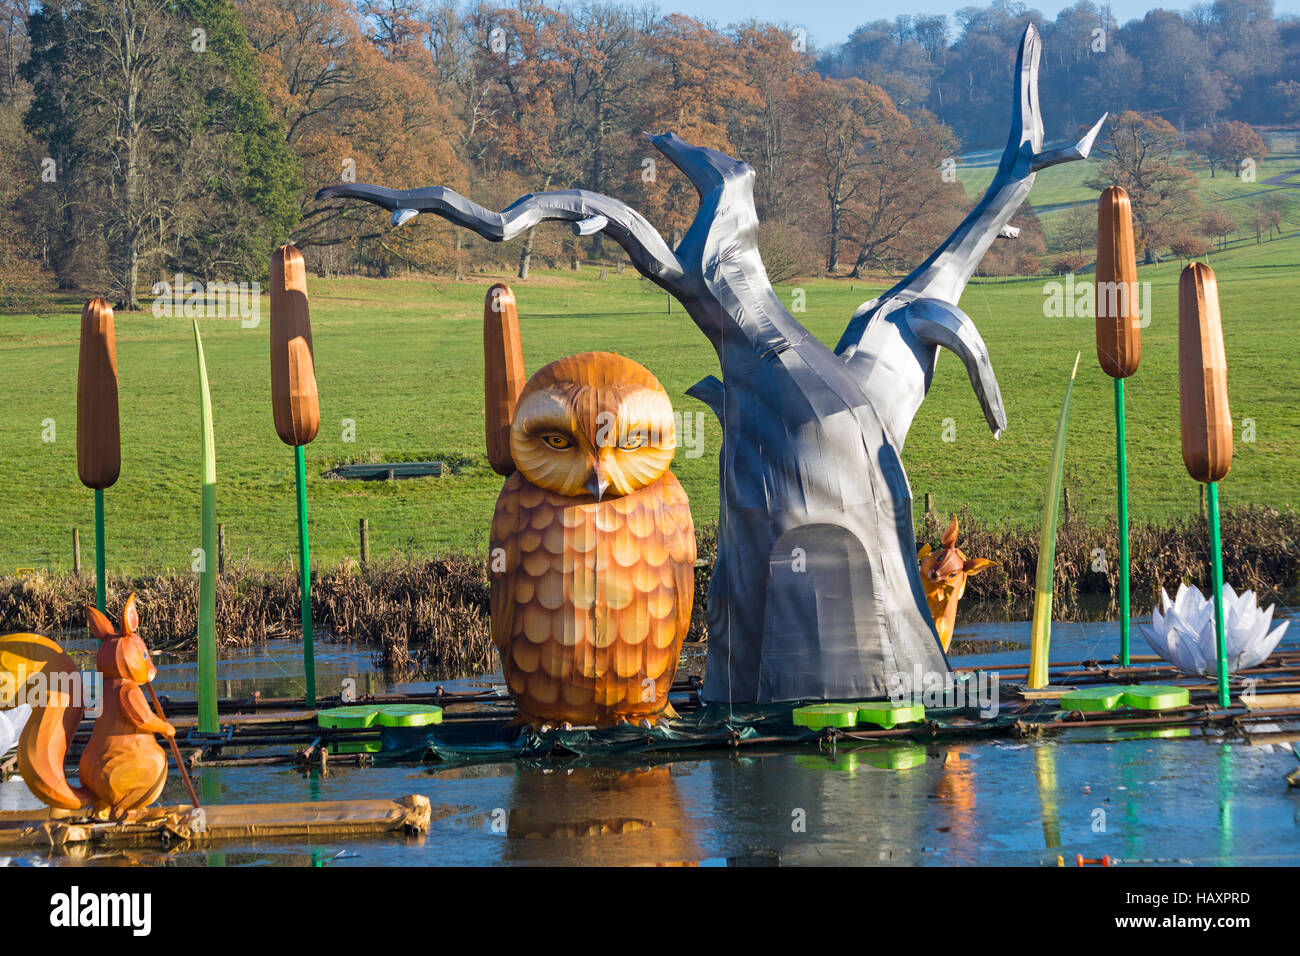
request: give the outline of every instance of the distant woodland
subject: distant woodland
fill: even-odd
[[[1051,20],[1017,1],[965,8],[953,18],[909,14],[863,24],[838,44],[816,49],[795,26],[750,21],[720,25],[631,5],[518,2],[501,6],[378,0],[0,0],[0,308],[12,308],[51,288],[107,293],[120,308],[138,308],[154,283],[179,272],[201,281],[257,281],[274,246],[292,239],[318,274],[466,273],[620,260],[612,243],[545,226],[511,245],[495,246],[426,216],[396,231],[373,206],[313,200],[323,185],[350,180],[404,188],[445,184],[495,209],[533,191],[580,187],[616,195],[644,213],[668,238],[681,234],[697,205],[693,188],[648,145],[642,131],[670,131],[753,164],[765,262],[776,281],[804,274],[904,273],[932,248],[970,206],[952,158],[1006,142],[1015,50],[1026,22],[1038,23],[1045,41],[1040,86],[1049,139],[1074,139],[1105,110],[1112,114],[1098,147],[1095,186],[1120,183],[1131,190],[1144,257],[1196,255],[1236,229],[1281,230],[1282,200],[1261,204],[1244,224],[1198,201],[1195,171],[1230,177],[1268,152],[1260,127],[1300,127],[1300,19],[1275,15],[1271,0],[1216,0],[1185,13],[1156,10],[1121,25],[1106,6],[1083,0]],[[1020,240],[998,244],[982,268],[997,275],[1069,270],[1088,260],[1088,210],[1075,210],[1050,249],[1032,208],[1019,215]]]

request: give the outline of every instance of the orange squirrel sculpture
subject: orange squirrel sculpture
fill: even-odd
[[[79,763],[79,788],[73,788],[67,782],[63,768],[68,745],[83,715],[77,667],[55,642],[31,633],[0,637],[0,670],[21,679],[14,686],[23,686],[34,673],[45,673],[45,694],[26,725],[19,742],[18,759],[20,772],[32,793],[51,807],[72,810],[90,807],[119,819],[154,802],[162,791],[167,775],[167,760],[154,735],[175,736],[175,727],[153,713],[140,686],[153,681],[157,672],[139,632],[134,593],[124,607],[120,633],[106,616],[91,606],[86,608],[91,634],[102,642],[97,654],[97,668],[103,675],[102,709]]]
[[[958,524],[955,516],[942,537],[940,550],[933,552],[928,543],[921,547],[918,554],[923,587],[945,654],[951,643],[954,631],[957,605],[964,593],[967,579],[994,565],[993,561],[983,558],[969,559],[957,546]]]

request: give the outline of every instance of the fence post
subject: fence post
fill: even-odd
[[[224,524],[218,523],[218,574],[224,574],[226,569],[226,544]]]
[[[924,494],[924,513],[927,517],[932,514],[932,494],[928,492]]]
[[[369,563],[369,554],[370,550],[369,543],[369,534],[368,519],[360,518],[360,542],[361,562],[363,565]]]
[[[73,562],[74,574],[80,575],[82,570],[81,551],[79,529],[73,528]]]

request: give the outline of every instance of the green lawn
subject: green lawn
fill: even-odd
[[[322,563],[357,554],[357,520],[369,518],[374,556],[483,547],[500,480],[485,464],[482,434],[481,301],[490,277],[465,282],[393,279],[312,280],[314,333],[323,425],[308,453],[313,554]],[[1044,318],[1044,279],[974,282],[961,302],[988,342],[1006,401],[1010,426],[1000,442],[992,440],[960,363],[945,354],[903,454],[916,499],[930,491],[943,512],[968,504],[986,518],[1027,525],[1037,522],[1049,449],[1062,391],[1076,350],[1084,351],[1071,417],[1068,462],[1077,493],[1095,521],[1112,511],[1112,383],[1097,369],[1090,318]],[[56,314],[0,317],[0,574],[24,567],[69,568],[72,528],[81,528],[84,560],[93,565],[93,498],[76,476],[75,407],[79,302],[65,301]],[[189,320],[156,318],[147,312],[117,318],[123,445],[122,478],[106,495],[111,568],[125,570],[186,569],[199,542],[199,423],[194,348]],[[1296,391],[1300,368],[1293,322],[1300,237],[1215,254],[1225,317],[1230,388],[1238,438],[1236,462],[1221,491],[1226,507],[1252,502],[1295,508],[1300,430]],[[698,524],[716,517],[718,426],[703,406],[681,393],[718,366],[711,350],[679,305],[631,273],[602,280],[589,268],[580,273],[543,273],[517,287],[528,370],[581,349],[620,350],[655,370],[681,411],[699,414],[703,455],[679,453],[675,468],[690,495]],[[201,319],[213,395],[218,465],[218,508],[232,556],[265,564],[292,560],[295,539],[291,451],[274,434],[269,403],[266,297],[260,328],[243,330],[235,319]],[[1152,285],[1153,319],[1144,336],[1142,366],[1128,386],[1132,514],[1137,521],[1187,515],[1197,508],[1197,490],[1180,465],[1176,369],[1176,265],[1141,270]],[[385,483],[330,482],[319,475],[338,461],[368,457],[469,459],[459,475]],[[822,279],[804,283],[807,327],[832,344],[854,309],[882,285]],[[1254,420],[1255,441],[1240,441],[1246,418]],[[356,441],[343,442],[344,419],[354,420]],[[47,418],[54,420],[55,442],[41,441]],[[946,418],[955,424],[955,441],[944,441]]]
[[[1268,191],[1284,187],[1265,184],[1266,179],[1300,170],[1300,130],[1264,133],[1271,153],[1257,164],[1255,182],[1245,182],[1228,171],[1219,170],[1212,178],[1208,169],[1195,167],[1200,199],[1205,209],[1219,203],[1239,221],[1240,229],[1235,238],[1254,242],[1253,232],[1248,238],[1246,222],[1250,215],[1250,206]],[[1085,184],[1097,173],[1100,162],[1096,157],[1087,160],[1050,167],[1038,174],[1029,201],[1043,221],[1050,241],[1053,234],[1051,221],[1054,215],[1080,203],[1096,203],[1096,191]],[[1001,154],[1000,150],[983,150],[961,156],[956,174],[972,199],[978,198],[991,181]],[[1300,227],[1300,196],[1294,195],[1297,208],[1293,208],[1288,224],[1292,230]],[[1295,182],[1300,176],[1293,176],[1290,181]]]

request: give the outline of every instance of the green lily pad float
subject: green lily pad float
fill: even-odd
[[[443,709],[437,706],[421,704],[389,704],[379,708],[375,723],[387,727],[417,727],[443,723]]]
[[[828,703],[802,706],[793,709],[793,721],[796,726],[801,726],[816,730],[829,727],[842,728],[851,728],[858,723],[858,704],[838,704]]]
[[[852,773],[857,769],[858,757],[856,751],[833,756],[811,755],[798,755],[795,759],[796,765],[810,770],[836,771]]]
[[[1191,736],[1191,728],[1185,726],[1181,727],[1166,727],[1125,730],[1125,736],[1135,739],[1185,738]]]
[[[1125,689],[1124,700],[1127,705],[1135,709],[1153,711],[1188,706],[1190,697],[1188,689],[1184,687],[1161,685],[1139,685]]]
[[[379,708],[375,706],[354,705],[322,710],[317,714],[318,726],[322,728],[339,729],[358,729],[370,727],[375,721]]]
[[[920,703],[883,701],[857,704],[859,722],[874,724],[886,729],[903,724],[918,722],[925,719],[925,709]]]
[[[377,740],[371,741],[348,741],[329,744],[329,753],[337,755],[346,755],[362,753],[377,753],[382,751],[382,743]]]
[[[860,751],[860,755],[865,762],[879,769],[894,771],[907,770],[925,764],[927,757],[926,747],[916,744],[903,744],[903,745]]]
[[[1122,704],[1128,687],[1108,685],[1075,690],[1063,694],[1059,700],[1062,710],[1085,711],[1109,711]]]

